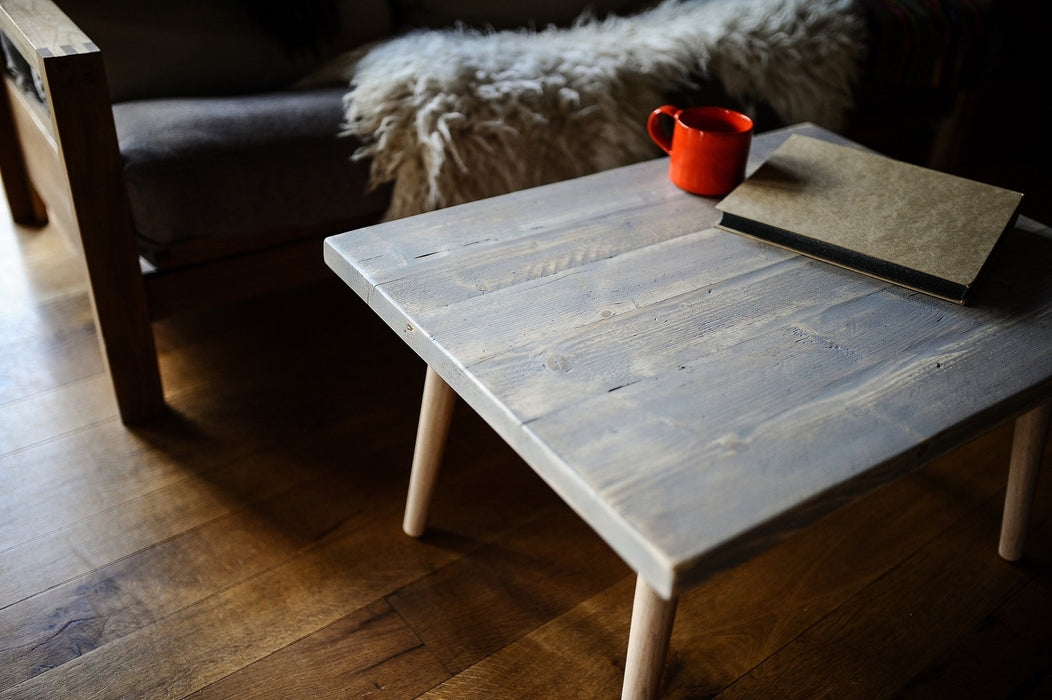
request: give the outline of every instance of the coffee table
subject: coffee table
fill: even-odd
[[[1001,546],[1005,558],[1018,559],[1049,422],[1052,384],[1052,231],[1025,218],[1005,236],[965,308],[715,229],[717,200],[689,195],[671,185],[662,159],[341,234],[325,241],[327,263],[428,365],[405,522],[409,535],[422,534],[456,395],[465,399],[638,574],[622,697],[653,697],[659,686],[679,594],[709,575],[751,557],[835,509],[1006,420],[1017,419]],[[755,138],[751,170],[793,132],[844,142],[831,133],[806,123]]]

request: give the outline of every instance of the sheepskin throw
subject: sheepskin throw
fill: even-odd
[[[355,157],[371,159],[372,184],[394,183],[388,220],[661,156],[646,134],[646,117],[674,91],[691,87],[699,77],[717,77],[730,96],[744,103],[763,101],[786,123],[811,121],[836,130],[852,103],[852,88],[865,48],[864,21],[852,0],[670,0],[636,16],[577,21],[573,27],[526,31],[481,32],[465,29],[417,31],[378,45],[353,60],[351,89],[345,100],[345,132],[364,142]]]

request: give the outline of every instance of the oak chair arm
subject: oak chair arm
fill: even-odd
[[[83,254],[103,350],[113,381],[122,418],[128,421],[156,412],[163,404],[155,347],[131,211],[123,176],[123,162],[119,149],[103,60],[98,46],[50,0],[0,0],[0,29],[42,80],[46,109],[39,106],[9,79],[4,80],[5,114],[0,126],[10,125],[0,139],[17,141],[20,156],[2,163],[5,182],[18,174],[39,194],[64,231]],[[22,174],[11,163],[20,159],[25,166]]]
[[[0,28],[21,54],[42,76],[45,72],[44,62],[52,57],[90,53],[98,53],[99,49],[81,29],[50,0],[5,0],[0,6]]]
[[[0,0],[0,30],[7,41],[7,48],[16,50],[40,82],[44,104],[22,90],[11,76],[5,74],[6,94],[4,136],[6,150],[12,150],[13,162],[4,162],[5,185],[9,191],[15,180],[29,182],[28,190],[41,197],[62,231],[76,248],[81,248],[80,233],[63,150],[73,148],[72,156],[77,157],[77,146],[87,140],[89,149],[82,161],[94,161],[99,150],[116,150],[116,137],[109,138],[107,132],[113,131],[105,74],[99,49],[83,31],[50,0]],[[79,129],[102,130],[101,142],[72,133]],[[34,218],[41,222],[49,218],[41,206],[37,217],[15,217],[16,221],[28,223]],[[78,127],[76,123],[101,106],[105,113]]]
[[[65,204],[69,198],[61,168],[54,128],[48,109],[18,90],[13,77],[5,75],[6,90],[0,90],[0,166],[3,171],[5,189],[14,220],[19,223],[34,225],[45,223],[49,219],[43,200],[50,200],[53,215],[62,223],[62,231],[73,237],[73,214]],[[41,81],[47,72],[46,62],[68,54],[97,53],[98,49],[82,30],[50,0],[4,0],[0,5],[0,30],[7,41],[5,48],[15,50]],[[37,172],[27,172],[30,167]]]

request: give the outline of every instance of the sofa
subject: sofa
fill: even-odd
[[[658,3],[642,0],[500,3],[477,0],[305,0],[291,4],[264,0],[189,0],[177,3],[143,3],[129,0],[1,0],[0,31],[6,63],[5,90],[0,91],[0,168],[13,219],[28,226],[52,219],[84,256],[100,338],[122,419],[128,423],[154,416],[165,408],[151,325],[154,320],[327,276],[321,257],[320,238],[398,215],[500,192],[468,188],[456,198],[431,197],[392,214],[392,201],[416,182],[381,163],[382,145],[399,165],[423,157],[391,146],[385,132],[393,117],[376,108],[371,115],[356,114],[351,82],[386,81],[381,70],[368,75],[369,57],[403,49],[441,32],[501,46],[490,37],[580,31],[582,13],[593,23],[613,22],[650,12]],[[924,96],[923,110],[903,109],[934,133],[955,133],[967,106],[961,90],[982,84],[982,61],[963,61],[992,45],[987,16],[929,11],[930,3],[917,3],[908,22],[900,17],[905,4],[881,0],[824,0],[824,5],[855,13],[866,33],[844,45],[857,59],[837,90],[873,96],[840,105],[843,119],[833,126],[848,133],[858,124],[864,142],[893,121],[882,109],[901,103],[900,87]],[[776,108],[740,79],[754,70],[750,62],[724,62],[720,72],[711,61],[661,84],[648,101],[721,104],[750,111],[761,131],[807,112],[806,99],[797,111]],[[530,168],[499,186],[505,190],[580,173]],[[472,167],[461,160],[446,169],[432,169],[430,185],[454,183],[469,171],[485,172],[485,160]],[[939,76],[917,78],[915,67],[932,58],[920,49],[934,36],[955,38],[931,48],[941,60]],[[912,60],[891,61],[867,39],[876,36],[887,46],[893,35],[914,52]],[[941,144],[942,157],[928,150],[908,157],[938,165],[952,139],[925,135],[918,142]],[[478,123],[452,109],[438,121],[477,135]],[[496,162],[516,160],[534,139],[514,141]],[[603,148],[583,171],[620,164]],[[808,10],[800,0],[764,0],[786,4],[798,15]],[[922,16],[942,23],[934,34],[913,20]],[[620,159],[656,157],[661,153],[635,149]],[[416,108],[406,124],[421,124],[423,108]],[[627,129],[641,120],[631,113]],[[987,5],[961,1],[969,9]]]

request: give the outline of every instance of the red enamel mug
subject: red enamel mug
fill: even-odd
[[[675,185],[689,192],[707,196],[723,196],[743,181],[753,130],[753,120],[746,115],[723,107],[706,106],[681,109],[665,104],[651,113],[647,125],[649,136],[670,156],[669,177]],[[660,122],[662,117],[670,117],[674,123],[670,137],[662,130]]]

